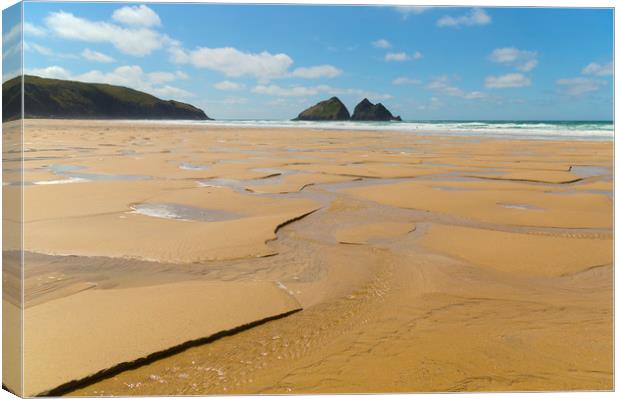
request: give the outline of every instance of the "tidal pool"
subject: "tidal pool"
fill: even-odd
[[[145,216],[183,221],[191,221],[212,222],[237,219],[241,216],[235,213],[221,210],[202,208],[179,204],[171,203],[143,203],[141,204],[135,204],[131,206],[132,211],[130,213],[140,214]]]

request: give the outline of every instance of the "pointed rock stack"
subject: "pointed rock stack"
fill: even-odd
[[[394,117],[390,111],[384,106],[380,103],[376,104],[372,104],[366,97],[355,107],[351,120],[360,121],[401,121],[400,116]]]
[[[327,100],[322,101],[300,113],[294,120],[320,121],[349,120],[350,118],[350,113],[344,104],[336,97],[333,97]]]
[[[320,102],[300,113],[297,118],[292,120],[297,121],[301,120],[310,121],[401,121],[400,115],[395,117],[382,103],[372,104],[368,99],[364,98],[355,108],[353,116],[350,116],[349,112],[344,104],[336,97],[331,98]]]

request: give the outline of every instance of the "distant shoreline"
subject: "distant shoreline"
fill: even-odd
[[[347,121],[302,121],[280,120],[234,119],[200,120],[174,119],[125,119],[79,118],[24,118],[25,121],[34,120],[67,120],[116,123],[159,124],[207,126],[236,128],[296,129],[330,130],[339,131],[386,131],[398,133],[436,136],[479,137],[499,139],[524,140],[556,140],[579,141],[614,141],[614,123],[610,121],[478,121],[471,120],[463,121],[397,121],[381,122]],[[11,123],[18,120],[2,122]]]
[[[612,141],[614,137],[614,124],[610,121],[437,121],[368,122],[356,121],[301,121],[279,120],[196,120],[168,119],[107,119],[83,118],[78,120],[142,124],[147,123],[226,127],[235,128],[266,128],[273,129],[280,128],[313,129],[341,131],[351,130],[356,131],[390,131],[423,135],[477,137],[508,139],[563,140],[575,140]],[[32,118],[37,120],[46,118]]]

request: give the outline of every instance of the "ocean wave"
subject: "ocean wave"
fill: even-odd
[[[607,121],[419,121],[385,122],[337,121],[301,121],[279,120],[214,120],[212,121],[168,121],[164,123],[247,128],[256,127],[289,128],[304,128],[322,130],[360,130],[408,132],[420,134],[438,135],[443,134],[471,136],[486,136],[491,137],[552,139],[556,138],[569,139],[596,140],[612,140],[614,136],[614,123]],[[161,123],[163,121],[144,121]]]

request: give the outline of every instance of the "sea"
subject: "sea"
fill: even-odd
[[[256,120],[214,120],[212,121],[170,121],[167,123],[195,124],[202,125],[241,127],[305,128],[327,130],[393,131],[427,135],[483,136],[487,137],[516,139],[521,138],[536,139],[603,140],[614,140],[614,121],[569,121],[547,120],[534,121],[514,120],[493,121],[487,120],[423,120],[395,122],[329,121]]]

